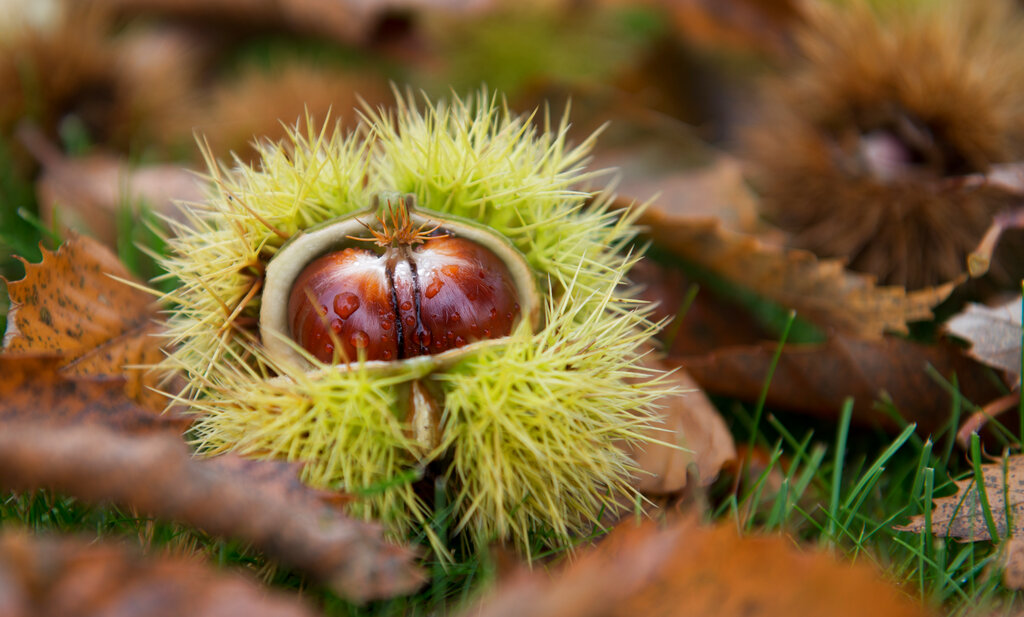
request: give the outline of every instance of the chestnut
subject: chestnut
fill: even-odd
[[[439,354],[508,336],[525,313],[534,325],[540,308],[529,268],[519,252],[486,230],[458,220],[417,213],[412,195],[386,197],[384,207],[375,204],[371,211],[336,220],[291,240],[269,264],[262,319],[265,345],[295,359],[296,351],[273,341],[283,333],[322,364],[346,364],[358,361],[392,361]],[[286,304],[276,298],[287,295]]]
[[[444,236],[423,239],[419,245],[400,243],[378,253],[366,248],[349,247],[317,258],[301,272],[290,293],[288,308],[289,323],[294,339],[322,363],[352,362],[363,354],[367,360],[392,360],[447,351],[480,340],[508,336],[520,311],[518,295],[507,267],[489,249],[464,238]]]

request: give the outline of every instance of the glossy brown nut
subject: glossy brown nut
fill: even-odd
[[[470,240],[451,237],[434,237],[414,247],[403,245],[388,247],[380,254],[368,249],[348,248],[319,258],[304,268],[290,292],[288,314],[292,335],[301,346],[323,363],[353,362],[363,354],[367,360],[391,360],[444,352],[478,340],[508,336],[521,312],[512,277],[504,263],[490,250]]]

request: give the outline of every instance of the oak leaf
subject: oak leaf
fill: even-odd
[[[873,406],[885,393],[906,421],[916,423],[923,432],[936,429],[948,420],[945,411],[950,409],[950,394],[930,373],[928,366],[948,381],[955,377],[961,394],[969,401],[986,402],[998,396],[999,390],[990,378],[988,369],[963,355],[958,348],[948,344],[924,345],[893,337],[872,341],[836,336],[823,344],[797,344],[784,346],[769,387],[766,402],[770,407],[834,418],[847,396],[854,397],[854,420],[863,423],[891,424],[893,419]],[[725,348],[705,355],[671,359],[675,363],[681,364],[708,393],[757,401],[766,380],[778,343],[767,342],[759,345]]]
[[[1020,537],[1024,531],[1024,455],[1013,455],[999,461],[981,466],[984,493],[999,538],[1010,536]],[[931,532],[936,536],[953,538],[963,541],[993,540],[987,523],[980,494],[973,477],[955,482],[958,490],[954,495],[934,499],[931,514]],[[925,514],[913,516],[907,525],[895,527],[899,531],[922,533],[927,529]],[[1008,525],[1008,517],[1013,523]]]
[[[228,458],[194,459],[182,440],[167,435],[125,436],[99,426],[45,428],[35,424],[8,423],[0,433],[0,489],[24,491],[45,488],[91,503],[112,502],[158,518],[192,525],[209,533],[245,541],[282,563],[305,571],[341,595],[358,601],[412,592],[422,583],[423,575],[413,563],[413,551],[386,542],[378,525],[350,519],[322,502],[322,493],[294,483],[294,468],[277,463],[241,462]]]
[[[262,588],[254,581],[239,574],[221,571],[195,558],[165,555],[144,555],[137,549],[116,543],[88,541],[81,538],[33,537],[23,532],[8,531],[0,535],[0,612],[7,617],[31,617],[41,615],[57,615],[81,617],[120,616],[174,617],[182,615],[197,617],[311,617],[317,613],[296,598]]]
[[[124,282],[131,279],[131,275],[112,252],[100,243],[85,236],[73,235],[55,252],[44,250],[42,262],[25,265],[25,278],[7,284],[11,303],[4,343],[5,353],[26,352],[60,354],[64,359],[66,373],[79,376],[125,376],[127,394],[154,409],[162,409],[167,400],[149,389],[158,385],[158,377],[144,368],[160,361],[163,355],[156,335],[161,329],[155,322],[156,310],[151,295]]]
[[[731,522],[704,528],[689,517],[660,530],[653,524],[622,523],[606,540],[553,577],[540,573],[521,573],[464,615],[482,617],[530,615],[536,617],[698,616],[715,615],[722,617],[757,615],[765,617],[807,615],[897,617],[924,616],[931,613],[886,581],[868,565],[844,563],[824,552],[799,550],[790,539],[779,536],[740,537]]]

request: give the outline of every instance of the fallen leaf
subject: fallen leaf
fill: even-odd
[[[615,166],[624,177],[615,188],[617,195],[616,204],[623,208],[633,203],[652,203],[653,216],[671,220],[715,219],[722,221],[727,228],[737,231],[753,231],[759,227],[757,201],[746,182],[739,161],[725,154],[717,154],[712,161],[694,168],[680,169],[678,160],[662,150],[668,145],[647,144],[620,151],[602,151],[594,166]]]
[[[23,491],[45,488],[91,503],[112,502],[161,519],[189,524],[212,534],[245,541],[281,563],[306,571],[341,595],[358,601],[412,592],[421,585],[424,576],[413,563],[413,551],[386,543],[378,525],[349,519],[338,510],[322,505],[319,491],[300,488],[290,482],[294,469],[271,463],[270,472],[252,473],[263,463],[253,462],[243,464],[224,459],[195,460],[181,440],[167,435],[127,437],[101,427],[89,426],[52,429],[30,424],[6,424],[0,434],[0,488]]]
[[[926,371],[929,365],[946,379],[955,379],[963,398],[983,404],[999,395],[999,390],[989,375],[989,369],[964,356],[958,348],[949,344],[925,345],[894,338],[870,341],[836,335],[824,344],[785,346],[771,380],[766,400],[768,407],[835,418],[846,397],[854,397],[854,420],[892,426],[892,418],[873,406],[885,393],[905,420],[917,424],[919,429],[926,432],[941,427],[948,419],[951,394]],[[767,342],[759,345],[723,349],[701,356],[670,359],[671,363],[682,365],[707,392],[753,402],[759,399],[778,343]]]
[[[699,355],[723,347],[752,344],[771,338],[771,333],[753,319],[750,312],[720,296],[711,288],[698,285],[678,269],[664,265],[645,257],[630,270],[629,278],[639,289],[638,298],[651,303],[653,321],[665,321],[666,325],[659,336],[665,346],[665,354],[678,356]],[[691,300],[687,297],[692,291],[696,293]]]
[[[985,435],[981,432],[995,419],[1010,411],[1015,411],[1019,410],[1020,396],[1019,391],[995,399],[988,402],[973,413],[962,423],[956,434],[956,441],[965,451],[969,449],[973,434],[977,433]]]
[[[1024,538],[1011,537],[1002,542],[1000,559],[1003,572],[1002,577],[1004,586],[1009,589],[1020,589],[1024,588]]]
[[[846,271],[840,260],[820,260],[808,251],[771,245],[756,237],[727,230],[717,219],[676,218],[653,207],[640,220],[656,245],[781,305],[797,310],[800,315],[821,325],[866,338],[880,338],[886,330],[905,334],[908,322],[931,319],[931,309],[951,293],[953,284],[911,292],[896,286],[879,287],[872,276]]]
[[[312,617],[316,613],[297,598],[263,588],[248,577],[236,573],[221,571],[195,558],[167,555],[143,555],[138,549],[112,542],[99,542],[82,538],[33,537],[20,531],[7,531],[0,536],[0,612],[6,617],[30,617],[44,615],[58,615],[82,617],[119,616],[173,617],[184,615],[196,617]]]
[[[1020,537],[1024,528],[1024,455],[1014,455],[996,462],[982,465],[984,491],[999,538],[1010,536]],[[993,540],[985,519],[974,476],[968,479],[956,481],[957,491],[954,495],[934,499],[931,515],[931,533],[938,537],[948,537],[963,541]],[[922,533],[928,528],[924,514],[912,517],[908,525],[893,527],[899,531]],[[1008,517],[1013,521],[1011,529],[1007,522]]]
[[[773,59],[782,59],[792,51],[792,26],[800,20],[799,3],[788,0],[679,0],[664,3],[671,12],[672,23],[682,38],[708,48],[724,52],[743,52],[769,55]]]
[[[875,617],[920,616],[932,614],[887,581],[866,563],[843,563],[825,552],[800,550],[790,539],[779,536],[740,537],[731,522],[705,528],[689,517],[660,530],[652,522],[639,526],[622,523],[604,542],[552,577],[544,573],[522,573],[463,615],[481,617],[530,615],[534,617],[699,616],[715,615],[719,617],[825,615],[833,617],[871,615]]]
[[[159,376],[145,369],[163,359],[163,354],[156,335],[160,328],[155,323],[156,313],[153,298],[147,293],[114,278],[130,280],[132,276],[109,249],[89,237],[73,235],[56,252],[44,251],[41,263],[25,265],[25,278],[7,284],[12,307],[7,317],[7,330],[4,337],[4,351],[8,353],[36,352],[61,354],[69,374],[79,376],[126,376],[125,388],[128,395],[154,409],[163,409],[166,399],[149,388],[158,386]]]
[[[254,164],[258,159],[253,140],[279,142],[287,137],[287,127],[302,126],[308,117],[310,126],[318,126],[329,119],[342,122],[342,126],[354,126],[363,101],[373,109],[392,99],[384,78],[368,73],[314,65],[306,61],[277,62],[271,67],[254,67],[243,70],[236,78],[218,85],[211,93],[211,103],[205,118],[197,123],[197,132],[203,136],[215,158],[226,158],[233,154]]]
[[[176,218],[179,213],[175,201],[198,201],[204,198],[202,180],[192,170],[176,165],[162,164],[134,167],[121,157],[102,154],[94,154],[79,158],[67,158],[37,131],[22,127],[18,132],[19,138],[43,167],[36,184],[41,217],[49,226],[58,221],[64,229],[88,233],[109,247],[118,246],[118,219],[121,211],[127,207],[137,212],[141,203],[162,216]]]
[[[1022,297],[1017,298],[999,306],[991,308],[980,304],[969,304],[966,309],[946,322],[946,329],[952,334],[965,340],[971,344],[970,355],[985,364],[1003,370],[1019,379],[1021,369],[1022,349],[1021,345],[1022,333]]]
[[[661,418],[644,430],[649,437],[664,443],[651,443],[632,446],[629,450],[640,469],[646,472],[638,477],[636,487],[646,495],[663,495],[678,492],[687,486],[689,466],[695,465],[697,482],[704,487],[713,482],[724,464],[736,457],[735,444],[727,426],[715,408],[693,380],[683,370],[677,370],[667,378],[679,389],[676,394],[658,401]],[[647,366],[665,368],[661,361],[647,360]]]
[[[0,425],[5,426],[13,422],[31,422],[46,426],[101,425],[126,433],[165,432],[180,436],[188,427],[192,419],[184,417],[172,409],[160,415],[126,396],[124,377],[71,375],[62,369],[64,359],[56,354],[4,353],[0,356]]]

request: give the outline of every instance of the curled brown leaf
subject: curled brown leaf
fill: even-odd
[[[923,432],[939,428],[947,421],[952,399],[949,391],[934,374],[957,384],[961,395],[971,402],[982,403],[997,397],[1000,391],[990,378],[989,370],[962,354],[958,348],[947,344],[930,346],[895,338],[871,341],[837,335],[824,344],[784,346],[767,392],[767,404],[772,407],[831,418],[836,417],[846,397],[854,397],[854,421],[892,425],[892,418],[874,406],[875,402],[887,397],[906,421],[916,423]],[[749,401],[757,401],[767,379],[777,344],[768,342],[760,345],[726,348],[701,356],[675,358],[706,391]]]
[[[247,542],[282,563],[305,571],[343,596],[359,601],[413,592],[422,582],[424,576],[413,563],[414,552],[386,542],[378,525],[348,519],[336,509],[325,507],[311,488],[307,494],[280,479],[283,468],[274,464],[271,474],[253,474],[251,468],[239,473],[239,463],[221,459],[194,460],[182,441],[171,436],[127,437],[97,426],[52,429],[33,424],[7,424],[0,433],[0,489],[31,490],[46,488],[92,503],[113,502],[162,519],[186,523],[222,537],[231,537]],[[264,463],[250,462],[245,466],[258,466]]]
[[[692,517],[660,529],[653,524],[622,523],[607,540],[553,577],[541,573],[521,574],[463,615],[482,617],[530,615],[536,617],[614,617],[632,615],[684,617],[714,615],[725,617],[756,615],[766,617],[806,615],[897,617],[930,615],[926,609],[883,580],[880,574],[864,564],[843,563],[826,553],[800,550],[789,539],[779,536],[740,537],[731,523],[702,528]]]
[[[220,571],[195,558],[165,555],[160,556],[144,555],[137,549],[111,542],[97,542],[79,538],[33,537],[23,532],[7,531],[0,535],[0,613],[7,617],[26,617],[56,615],[81,617],[120,616],[173,617],[184,615],[196,617],[312,617],[316,613],[297,598],[260,587],[256,582],[239,574]]]

